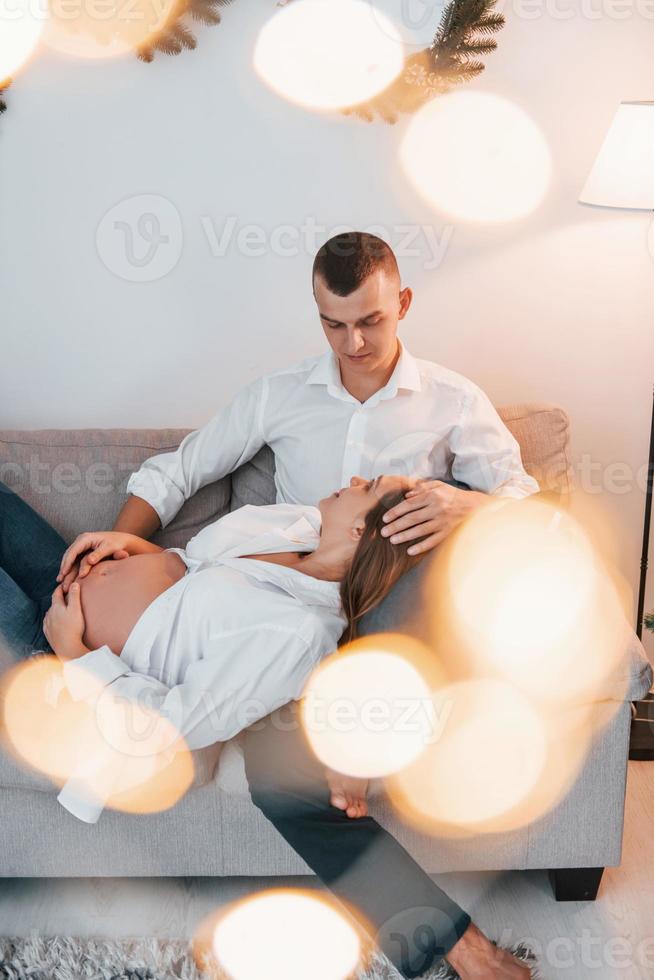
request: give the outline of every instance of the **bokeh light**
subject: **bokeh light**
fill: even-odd
[[[65,684],[62,665],[55,656],[37,656],[21,662],[4,673],[0,686],[0,701],[2,705],[2,739],[6,749],[21,763],[48,777],[60,787],[73,777],[83,795],[103,801],[106,807],[132,813],[158,812],[173,807],[192,785],[194,772],[192,756],[172,725],[155,711],[115,698],[107,691],[92,705],[83,700],[73,701]]]
[[[22,661],[5,673],[2,679],[2,735],[5,746],[15,757],[58,783],[63,783],[75,768],[84,761],[87,746],[93,743],[95,727],[92,710],[85,702],[72,700],[65,691],[61,664],[55,656],[38,656]]]
[[[41,5],[35,0],[0,0],[0,84],[9,81],[34,53],[44,31],[47,19],[47,8],[44,0]]]
[[[499,223],[519,219],[534,211],[542,201],[551,178],[551,154],[546,140],[532,119],[514,103],[493,94],[476,92],[456,92],[435,99],[419,110],[408,126],[400,148],[400,158],[404,171],[415,188],[433,207],[457,219],[477,223]]]
[[[429,829],[451,826],[474,832],[498,829],[498,821],[524,804],[542,777],[547,760],[548,742],[547,728],[541,715],[526,697],[506,683],[488,678],[448,685],[435,696],[434,703],[441,725],[440,737],[414,763],[389,781],[389,792],[396,805],[410,818]]]
[[[213,952],[218,962],[232,980],[308,980],[344,980],[352,975],[361,957],[361,943],[357,931],[331,903],[321,897],[297,890],[277,890],[262,893],[237,904],[220,917],[213,929]]]
[[[626,592],[594,546],[593,526],[582,526],[554,495],[538,494],[523,500],[495,499],[471,516],[445,543],[432,564],[424,591],[430,615],[429,630],[436,658],[453,682],[433,694],[438,737],[415,762],[386,781],[395,806],[420,829],[445,836],[509,831],[533,823],[555,807],[572,787],[587,759],[593,743],[614,716],[625,695],[627,672],[621,662],[634,635],[625,613]]]
[[[370,0],[372,10],[376,17],[379,13],[395,25],[394,30],[400,31],[405,48],[412,51],[423,50],[431,45],[442,20],[444,12],[448,4],[448,0]]]
[[[178,0],[50,0],[50,17],[44,36],[44,42],[51,48],[65,55],[87,59],[101,59],[118,57],[133,53],[137,48],[150,42],[172,21],[179,9]]]
[[[542,497],[536,496],[520,501],[506,501],[500,506],[481,509],[462,527],[428,585],[428,593],[434,596],[432,632],[442,634],[446,621],[458,663],[474,676],[494,675],[507,680],[534,699],[552,705],[587,703],[609,695],[619,700],[622,694],[619,682],[611,678],[620,662],[630,630],[624,615],[622,598],[604,564],[600,561],[587,534],[570,513]]]
[[[395,773],[415,760],[425,748],[433,734],[434,723],[431,693],[435,665],[424,669],[432,654],[416,641],[396,634],[374,636],[345,647],[318,667],[307,684],[301,703],[301,718],[306,736],[315,754],[327,767],[350,776],[369,778],[380,777]]]
[[[366,0],[294,0],[274,15],[261,30],[254,50],[254,66],[261,78],[277,93],[290,101],[309,108],[324,110],[344,108],[370,99],[388,86],[401,71],[405,59],[402,42],[391,21]]]

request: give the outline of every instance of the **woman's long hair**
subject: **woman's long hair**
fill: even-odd
[[[380,532],[385,525],[382,517],[388,510],[402,501],[405,495],[405,490],[386,493],[366,515],[364,528],[351,564],[341,583],[340,592],[343,611],[347,619],[347,624],[340,641],[341,645],[356,639],[359,621],[369,611],[382,601],[402,575],[418,563],[426,553],[410,556],[407,551],[409,544],[391,544],[390,537],[383,537]],[[429,535],[424,535],[410,543],[415,544]]]

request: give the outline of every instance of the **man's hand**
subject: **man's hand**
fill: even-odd
[[[51,606],[44,619],[43,629],[47,639],[58,658],[63,661],[76,659],[89,652],[82,639],[85,627],[85,623],[81,603],[79,583],[73,583],[70,589],[67,602],[61,584],[53,593]]]
[[[133,535],[122,532],[102,531],[98,532],[86,532],[79,535],[63,555],[57,580],[63,587],[64,594],[68,592],[71,585],[78,578],[84,578],[96,563],[106,558],[121,559],[129,557],[134,551],[134,545],[141,540]]]
[[[71,586],[77,579],[79,575],[81,562],[78,558],[72,565],[66,575],[62,577],[60,573],[57,577],[57,581],[60,581],[64,594],[67,594]]]
[[[405,543],[427,535],[425,540],[408,548],[408,554],[413,555],[428,551],[440,544],[467,516],[490,499],[488,495],[479,492],[463,490],[437,480],[416,481],[412,489],[407,492],[404,500],[386,512],[383,519],[387,526],[382,529],[382,536],[390,536],[393,544]]]

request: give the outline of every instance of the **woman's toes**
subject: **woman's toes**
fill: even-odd
[[[336,791],[332,792],[330,800],[331,805],[341,810],[347,810],[349,805],[345,795]]]

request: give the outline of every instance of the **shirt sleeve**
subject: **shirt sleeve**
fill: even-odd
[[[460,424],[455,427],[451,438],[450,447],[454,455],[451,472],[456,479],[465,483],[473,489],[494,495],[519,499],[538,492],[540,488],[536,480],[527,474],[523,466],[519,445],[502,420],[486,395],[478,387],[473,387],[466,399]]]
[[[95,711],[100,729],[105,718],[108,732],[107,745],[101,740],[100,749],[73,773],[58,796],[59,802],[74,815],[91,824],[97,821],[111,793],[131,788],[128,765],[121,765],[120,751],[112,747],[130,745],[129,732],[143,732],[144,720],[143,712],[147,712],[148,743],[144,754],[142,740],[136,750],[148,759],[139,770],[148,778],[166,766],[174,753],[185,748],[192,750],[229,739],[284,704],[300,697],[309,675],[325,650],[305,639],[297,630],[275,626],[259,627],[228,634],[214,634],[209,640],[201,658],[187,668],[183,683],[170,687],[150,676],[134,672],[105,646],[63,665],[64,684],[73,700],[87,702]]]
[[[268,387],[266,377],[261,377],[238,393],[229,405],[222,409],[203,427],[187,435],[175,451],[154,456],[144,462],[128,481],[127,493],[142,498],[156,510],[163,528],[170,523],[185,501],[204,485],[219,480],[253,457],[265,442],[263,431],[263,414]]]

